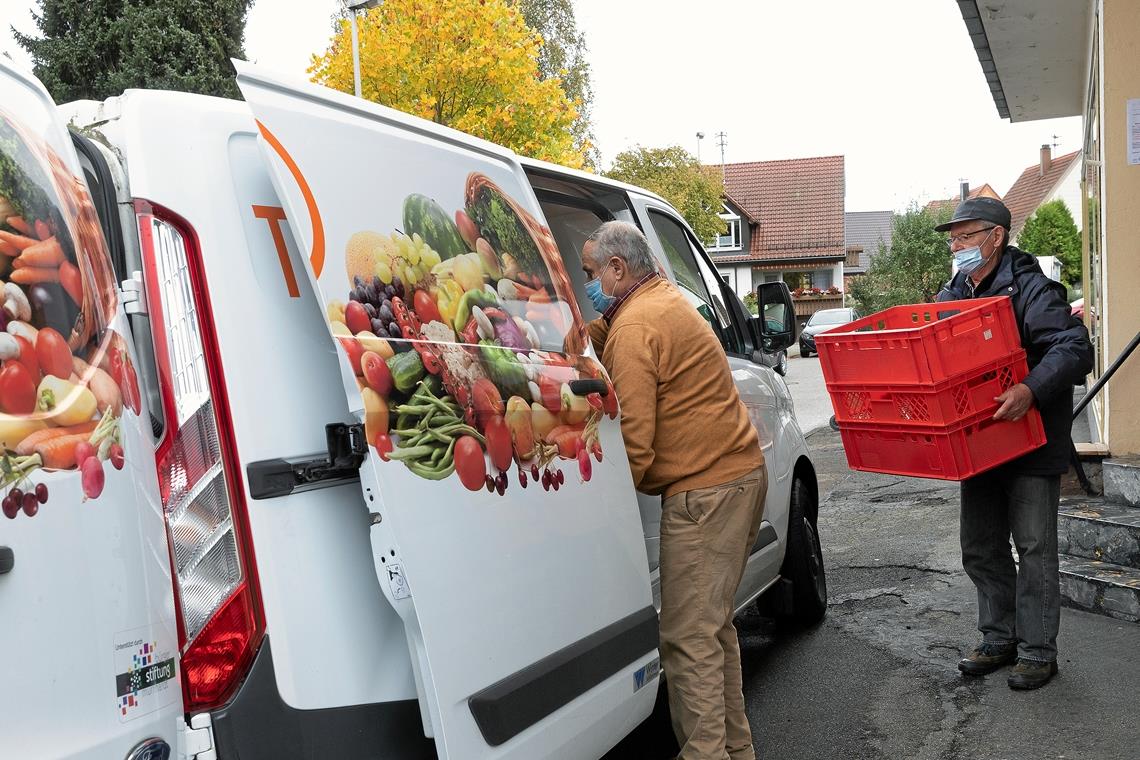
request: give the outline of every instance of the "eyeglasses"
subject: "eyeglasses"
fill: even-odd
[[[994,226],[984,228],[966,233],[962,233],[949,237],[946,241],[947,247],[951,247],[956,243],[965,243],[971,238],[984,232],[987,233],[995,228]]]

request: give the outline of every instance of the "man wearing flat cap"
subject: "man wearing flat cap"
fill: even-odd
[[[1027,351],[1028,377],[997,397],[996,420],[1019,420],[1034,406],[1041,414],[1047,439],[1045,445],[1011,462],[961,483],[960,534],[963,566],[977,589],[980,642],[957,666],[966,675],[983,676],[1015,661],[1007,682],[1012,689],[1034,689],[1045,685],[1055,673],[1060,612],[1057,529],[1060,477],[1068,470],[1074,384],[1082,382],[1092,367],[1092,349],[1086,327],[1071,315],[1064,287],[1043,275],[1036,257],[1007,243],[1012,216],[1000,200],[980,196],[960,202],[950,221],[935,228],[950,233],[948,244],[958,270],[938,295],[937,301],[1006,296],[1011,299],[1022,347]],[[1016,566],[1009,551],[1011,536],[1020,558]]]

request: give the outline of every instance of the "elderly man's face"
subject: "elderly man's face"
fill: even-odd
[[[595,261],[594,254],[595,242],[587,241],[584,245],[582,251],[582,269],[588,281],[601,277],[602,292],[613,296],[617,284],[623,279],[626,270],[624,261],[617,257],[613,257],[600,265]]]
[[[977,270],[969,275],[974,282],[980,282],[995,268],[1000,257],[997,254],[1005,237],[1005,229],[989,222],[977,220],[966,220],[953,225],[950,230],[948,242],[952,254],[977,246],[985,263]]]

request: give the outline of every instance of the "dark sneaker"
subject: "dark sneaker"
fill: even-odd
[[[1005,665],[1014,662],[1017,651],[1016,644],[999,644],[984,642],[969,652],[958,664],[958,668],[962,673],[972,676],[982,676],[992,672]]]
[[[1047,683],[1058,671],[1056,661],[1043,662],[1028,660],[1019,658],[1008,679],[1008,684],[1011,689],[1020,690],[1030,690],[1039,688]]]

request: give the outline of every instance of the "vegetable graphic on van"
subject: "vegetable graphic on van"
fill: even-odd
[[[53,150],[12,117],[0,111],[0,283],[3,305],[0,309],[0,466],[3,514],[12,520],[21,512],[32,518],[49,499],[49,486],[39,478],[43,471],[78,470],[85,500],[99,497],[105,485],[105,461],[120,470],[125,460],[118,421],[125,405],[137,414],[142,410],[137,378],[122,338],[108,326],[119,302],[114,279],[93,204],[82,181],[71,173]]]
[[[578,355],[584,346],[584,324],[570,293],[570,282],[550,233],[484,175],[473,173],[467,179],[465,207],[449,214],[439,202],[420,192],[405,197],[400,216],[404,229],[384,233],[368,230],[352,233],[345,246],[346,275],[352,285],[345,302],[333,301],[327,310],[331,328],[352,367],[364,402],[366,436],[385,462],[398,462],[420,478],[439,481],[455,474],[466,488],[503,494],[515,479],[523,489],[531,482],[556,491],[566,482],[559,461],[575,463],[581,483],[592,478],[591,455],[601,462],[598,423],[605,412],[616,418],[617,407],[601,400],[613,391],[596,362]],[[581,396],[573,390],[580,379],[597,381]]]

